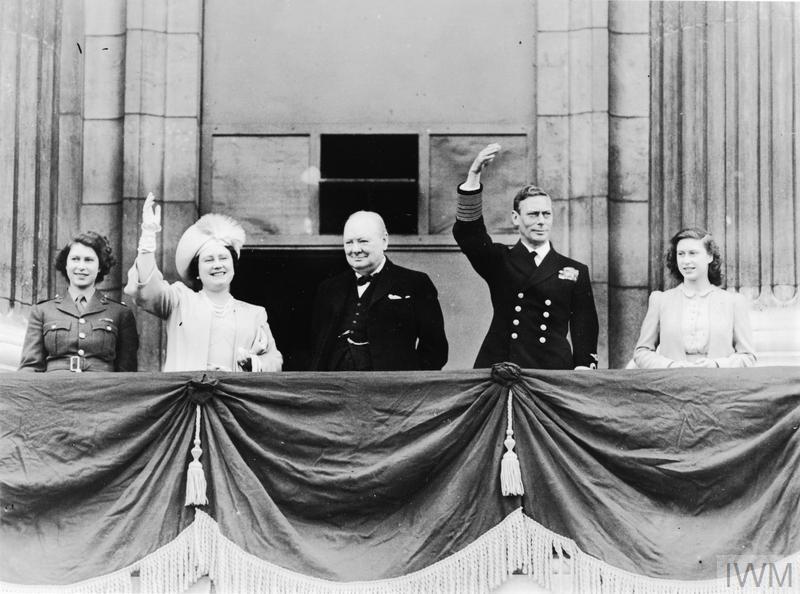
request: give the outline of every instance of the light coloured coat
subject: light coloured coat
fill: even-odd
[[[634,362],[638,368],[666,368],[674,361],[687,361],[684,345],[684,338],[681,331],[684,299],[682,285],[664,292],[655,291],[650,296],[648,309],[634,353]],[[719,367],[752,367],[756,359],[753,343],[753,337],[747,307],[744,296],[713,287],[709,296],[709,337],[707,358],[714,360]]]
[[[167,351],[163,371],[203,370],[207,369],[211,324],[213,313],[210,303],[199,293],[194,291],[181,282],[169,283],[163,279],[161,272],[156,269],[145,282],[140,282],[135,264],[128,273],[128,283],[124,291],[133,297],[137,304],[149,312],[167,321]],[[253,356],[253,371],[281,371],[283,359],[277,348],[268,323],[266,309],[234,299],[233,310],[235,317],[235,342],[231,354],[230,369],[239,370],[236,359],[238,348],[243,348]]]

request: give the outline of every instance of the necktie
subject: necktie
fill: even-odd
[[[536,260],[537,253],[535,250],[531,252],[531,257],[533,264],[534,268],[538,267],[538,263],[537,265]]]
[[[82,314],[84,312],[86,305],[86,299],[84,295],[80,295],[76,301],[76,305],[78,312]]]

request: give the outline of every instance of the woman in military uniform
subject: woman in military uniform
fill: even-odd
[[[96,284],[100,283],[116,262],[106,238],[92,231],[75,236],[57,255],[55,267],[69,282],[67,293],[39,303],[32,309],[22,350],[20,370],[38,372],[64,370],[75,372],[94,371],[137,371],[138,334],[134,317],[129,308],[96,290]]]

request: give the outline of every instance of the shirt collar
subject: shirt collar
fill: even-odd
[[[80,296],[84,296],[87,304],[90,302],[93,296],[96,291],[94,287],[91,287],[90,289],[83,291],[75,289],[71,286],[67,289],[71,299],[76,303]]]
[[[540,261],[548,254],[551,249],[550,242],[548,241],[542,246],[534,248],[529,245],[525,242],[521,242],[523,246],[527,249],[529,253],[536,252],[536,258]]]
[[[387,260],[388,259],[384,256],[382,260],[374,271],[369,274],[374,275],[375,275],[379,273],[383,268]],[[354,272],[356,279],[357,279],[362,276],[366,276],[359,273],[354,271]]]
[[[708,287],[702,291],[693,291],[688,288],[684,283],[682,283],[679,285],[684,295],[689,298],[700,297],[704,297],[710,294],[715,288],[713,284]]]

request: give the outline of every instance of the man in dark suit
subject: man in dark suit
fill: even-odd
[[[312,316],[312,339],[313,349],[311,369],[319,371],[421,370],[442,368],[447,361],[448,345],[444,330],[443,317],[434,285],[426,274],[396,265],[385,257],[384,252],[388,246],[388,235],[382,218],[375,212],[359,211],[350,216],[344,227],[343,241],[346,257],[351,269],[323,282],[318,289]]]
[[[470,168],[467,180],[458,187],[459,198],[456,222],[453,229],[454,237],[473,267],[489,286],[493,308],[493,319],[474,364],[476,368],[488,367],[497,362],[511,361],[525,368],[558,369],[579,369],[596,368],[597,356],[598,320],[593,297],[588,268],[583,264],[557,253],[549,241],[553,218],[552,200],[547,193],[533,185],[524,186],[513,199],[512,221],[519,234],[519,240],[512,248],[492,242],[483,222],[480,173],[495,157],[500,149],[498,144],[490,144],[479,153]],[[571,347],[566,335],[569,331]]]

